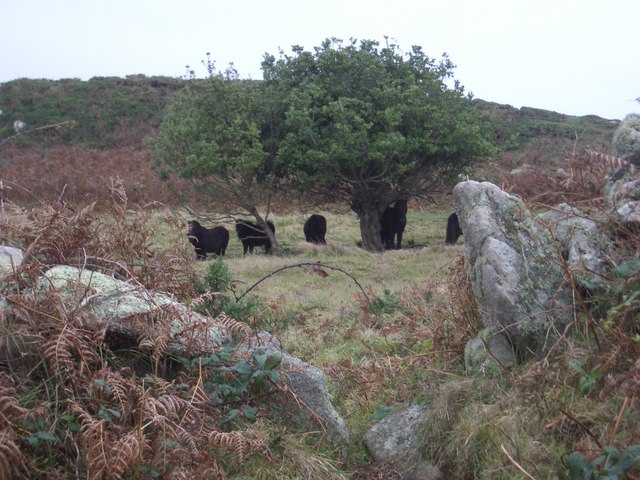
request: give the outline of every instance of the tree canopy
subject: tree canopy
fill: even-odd
[[[439,61],[425,55],[420,47],[413,47],[409,53],[402,52],[398,46],[369,40],[344,42],[329,38],[311,52],[294,45],[291,55],[265,55],[262,65],[264,80],[260,82],[240,81],[232,69],[222,74],[210,74],[206,87],[192,88],[167,113],[155,151],[158,158],[181,174],[224,193],[225,197],[255,216],[260,202],[282,184],[330,201],[347,201],[359,218],[364,249],[381,251],[380,218],[386,207],[397,200],[426,195],[447,184],[475,160],[493,152],[480,116],[460,84],[452,79],[454,66],[445,54]]]
[[[218,203],[228,208],[239,209],[252,216],[264,227],[267,218],[258,211],[258,206],[269,205],[279,177],[274,169],[273,155],[269,153],[269,138],[263,138],[263,127],[269,124],[267,112],[268,103],[262,93],[259,83],[241,80],[233,68],[229,68],[224,72],[216,72],[212,61],[208,60],[209,77],[204,81],[193,81],[180,97],[165,113],[159,135],[152,147],[156,161],[162,167],[192,181],[193,185]],[[273,251],[279,253],[280,249],[269,228],[263,228],[271,238]]]
[[[446,82],[451,79],[454,66],[445,54],[439,62],[425,55],[420,47],[415,47],[406,55],[394,44],[381,47],[373,40],[345,43],[335,39],[327,39],[312,52],[293,46],[293,55],[265,56],[263,64],[264,78],[267,88],[277,92],[287,92],[284,123],[285,134],[279,145],[277,158],[301,183],[304,189],[332,198],[345,198],[360,219],[364,248],[376,251],[382,248],[379,236],[379,219],[387,206],[398,199],[428,194],[448,183],[474,161],[492,151],[480,117],[457,80],[450,89]]]

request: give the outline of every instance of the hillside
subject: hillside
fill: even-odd
[[[0,142],[5,142],[0,148],[0,178],[8,185],[13,185],[10,199],[20,202],[31,202],[36,198],[49,199],[56,198],[65,186],[67,199],[85,202],[100,197],[100,187],[112,177],[122,177],[131,201],[138,202],[159,201],[172,203],[179,200],[185,186],[179,183],[169,184],[159,181],[150,166],[152,159],[145,142],[151,137],[158,126],[164,109],[190,80],[139,75],[130,75],[125,78],[97,77],[87,81],[67,79],[57,81],[21,79],[0,84]],[[482,100],[474,100],[475,104],[490,117],[502,153],[496,163],[504,172],[527,165],[537,168],[560,166],[569,154],[587,149],[605,153],[610,153],[612,134],[619,121],[603,119],[594,115],[579,117],[528,107],[518,108]],[[44,129],[12,138],[15,134],[13,124],[17,119],[25,123],[24,131],[69,122],[65,127]],[[484,178],[492,180],[490,172],[484,169]]]

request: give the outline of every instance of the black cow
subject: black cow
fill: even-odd
[[[244,220],[236,221],[236,225],[235,227],[237,235],[243,246],[243,255],[248,252],[253,253],[253,248],[257,246],[264,246],[267,254],[271,252],[271,242],[263,229],[254,223]],[[267,224],[275,236],[275,226],[271,221],[267,221]]]
[[[454,212],[448,217],[446,233],[446,239],[445,241],[447,245],[452,245],[456,244],[459,238],[463,233],[459,223],[458,214]]]
[[[325,237],[327,229],[326,219],[324,216],[317,214],[313,214],[305,221],[303,229],[306,241],[315,244],[326,245]]]
[[[400,249],[403,232],[406,226],[407,200],[400,199],[396,201],[394,206],[388,206],[381,217],[381,239],[385,249]],[[393,241],[397,235],[397,243]]]
[[[221,257],[225,254],[229,239],[229,232],[224,226],[217,226],[210,229],[205,228],[197,220],[192,220],[188,222],[188,235],[190,243],[194,246],[196,253],[197,259],[205,260],[208,252]]]

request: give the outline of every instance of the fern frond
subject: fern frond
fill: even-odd
[[[636,174],[636,166],[632,163],[619,157],[603,153],[589,150],[587,153],[590,158],[597,160],[609,170],[613,171],[614,173],[624,169],[628,170],[632,174]]]
[[[74,349],[74,344],[70,332],[64,328],[60,330],[50,333],[44,343],[42,352],[44,357],[54,373],[60,374],[74,370],[75,362],[71,353]]]
[[[251,337],[254,333],[253,329],[247,324],[243,322],[237,321],[223,313],[220,313],[216,318],[217,321],[230,331],[232,335],[237,336],[241,334],[247,337]]]
[[[105,425],[105,420],[96,420],[77,403],[71,403],[70,409],[77,417],[81,424],[80,433],[80,439],[85,451],[87,472],[89,479],[101,479],[107,468],[109,462],[108,447],[106,444]]]
[[[253,439],[249,438],[241,432],[236,431],[232,432],[213,432],[207,437],[211,446],[233,454],[237,457],[237,461],[241,462],[253,453],[259,453],[264,456],[268,456],[268,449],[265,441],[259,438]]]
[[[0,428],[4,428],[14,424],[14,422],[25,416],[28,410],[19,406],[19,402],[16,391],[15,391],[13,378],[4,372],[0,372]]]
[[[160,396],[169,394],[173,392],[174,386],[173,382],[170,382],[161,377],[154,375],[147,376],[152,380],[152,391],[156,396]]]
[[[150,397],[145,399],[143,403],[142,407],[145,412],[153,412],[157,415],[160,415],[174,421],[178,421],[182,413],[192,408],[190,402],[175,395],[164,395],[158,398]],[[152,417],[155,415],[149,415]]]
[[[175,438],[191,452],[195,452],[198,450],[194,436],[189,432],[182,427],[178,425],[173,425],[172,430]]]
[[[143,439],[135,432],[130,432],[123,437],[118,439],[111,444],[110,456],[111,460],[106,467],[110,478],[122,478],[125,473],[142,464],[143,454],[145,446]]]
[[[13,436],[9,431],[5,430],[0,432],[0,479],[5,479],[22,478],[21,472],[26,471],[26,459],[22,454],[19,447],[15,442]]]

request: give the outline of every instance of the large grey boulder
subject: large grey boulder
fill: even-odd
[[[628,160],[619,160],[612,162],[607,173],[605,191],[604,193],[608,208],[622,224],[636,229],[640,229],[640,170],[637,156],[635,164]]]
[[[600,228],[598,223],[587,217],[578,210],[566,204],[561,204],[541,215],[541,219],[550,229],[559,245],[564,258],[576,284],[589,290],[604,287],[604,277],[606,264],[603,259],[610,246],[610,240]]]
[[[633,113],[626,116],[616,130],[612,139],[613,154],[617,157],[634,164],[640,166],[640,114]]]
[[[399,473],[402,480],[438,480],[445,479],[442,471],[428,459],[423,458],[420,452],[420,442],[419,437],[420,433],[430,419],[432,413],[425,407],[416,405],[405,410],[392,413],[376,424],[364,435],[363,441],[375,462],[391,465]]]
[[[635,169],[623,169],[623,171],[613,172],[608,176],[605,191],[608,206],[618,220],[624,225],[637,227],[640,226],[640,177],[635,175]]]
[[[540,355],[553,344],[554,340],[571,319],[571,291],[564,278],[560,260],[550,233],[518,197],[508,194],[489,182],[466,181],[456,185],[453,191],[455,206],[465,238],[465,256],[474,294],[484,324],[494,332],[504,332],[519,358]]]
[[[282,394],[269,405],[276,418],[302,428],[313,431],[324,430],[328,438],[346,449],[349,441],[349,432],[344,421],[331,404],[326,379],[322,370],[292,356],[283,350],[276,338],[264,332],[256,335],[250,345],[238,344],[225,326],[215,320],[192,311],[169,295],[147,290],[136,284],[119,280],[101,273],[69,266],[56,266],[46,272],[38,281],[34,289],[36,295],[52,290],[63,296],[73,308],[90,310],[98,322],[105,323],[110,331],[134,339],[144,335],[152,339],[161,334],[166,335],[167,328],[156,328],[159,322],[170,327],[171,336],[166,343],[167,352],[176,356],[193,357],[211,355],[226,346],[235,346],[238,354],[251,356],[256,349],[280,356],[282,360],[278,369],[290,394]]]
[[[167,341],[167,353],[178,356],[188,355],[193,357],[212,353],[230,340],[230,335],[226,328],[219,323],[187,308],[169,295],[150,291],[134,283],[126,282],[101,273],[69,266],[55,266],[44,273],[35,286],[35,294],[49,290],[55,290],[78,310],[84,309],[91,311],[99,322],[106,323],[110,331],[135,339],[144,334],[153,340],[167,331],[153,326],[159,323],[170,325],[171,336]]]

